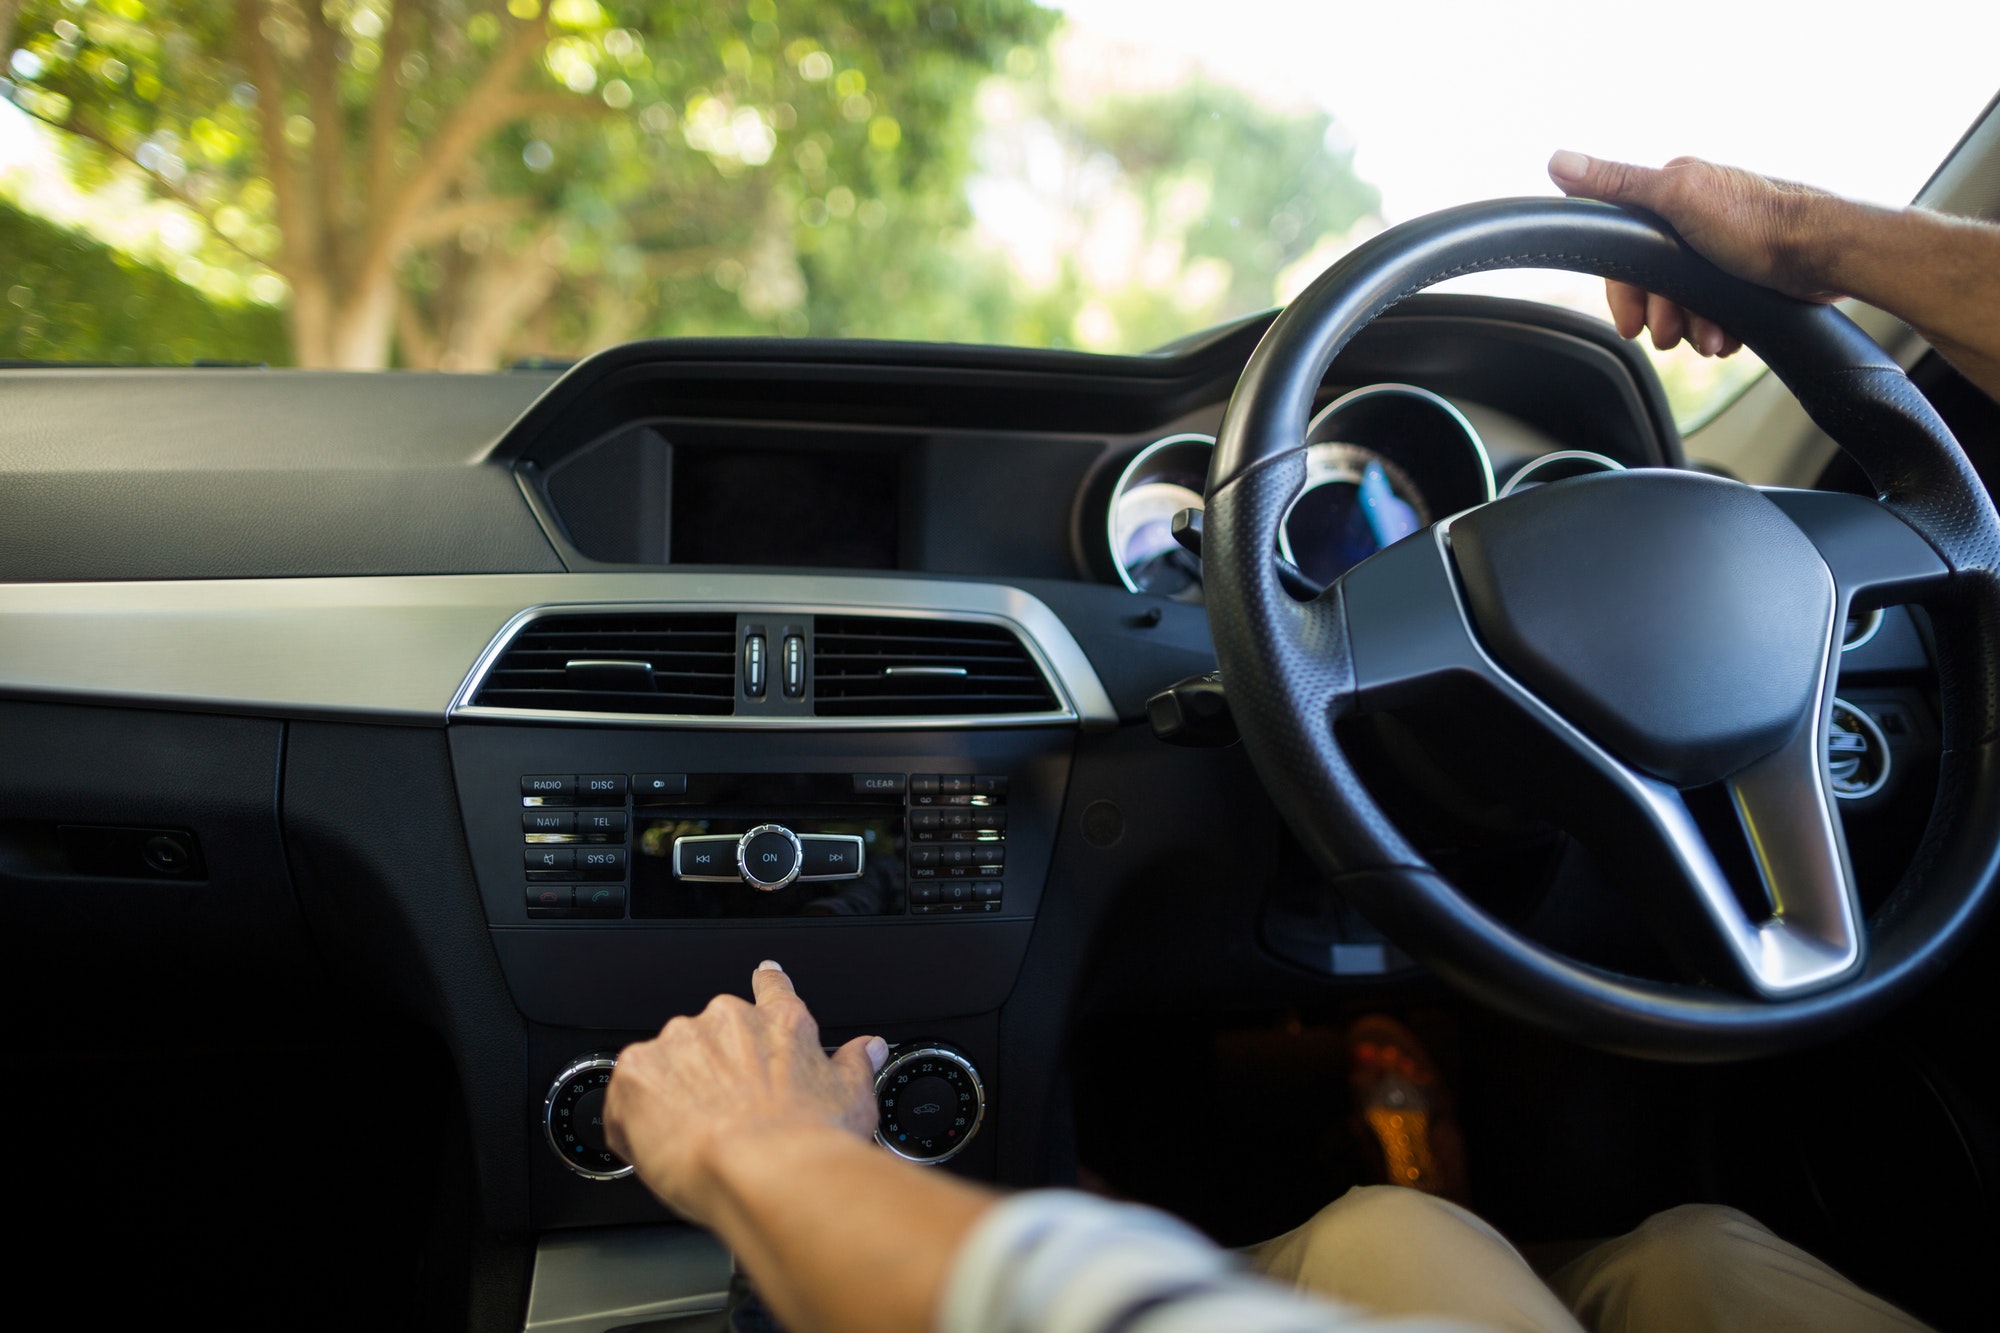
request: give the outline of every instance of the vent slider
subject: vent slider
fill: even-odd
[[[1003,625],[954,619],[819,614],[812,644],[813,710],[820,717],[865,718],[983,717],[1058,712],[1062,705],[1039,664],[1014,632]]]
[[[573,659],[566,662],[564,672],[566,686],[571,689],[586,691],[652,692],[656,690],[654,667],[650,661],[599,659]]]

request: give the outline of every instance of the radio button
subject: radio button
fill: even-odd
[[[972,793],[974,778],[969,775],[942,775],[939,780],[939,790],[941,794],[952,795],[963,795]]]
[[[850,835],[819,835],[801,834],[799,840],[803,849],[801,877],[821,879],[858,877],[862,871],[862,846],[860,838]]]
[[[915,774],[910,776],[908,786],[909,793],[913,795],[936,795],[939,791],[940,777],[935,774]]]
[[[642,805],[664,803],[666,799],[685,796],[688,790],[688,778],[686,774],[642,774],[634,775],[632,783],[635,804]]]
[[[940,856],[943,849],[935,846],[917,846],[911,848],[909,852],[910,864],[915,867],[933,867],[940,864]]]
[[[1004,865],[1004,845],[996,843],[976,844],[971,850],[970,863],[982,867],[998,867]]]
[[[623,805],[626,796],[628,779],[625,774],[597,774],[593,775],[582,775],[578,780],[578,799],[580,803]]]
[[[524,849],[524,868],[530,872],[564,872],[574,870],[575,849],[564,847],[534,846]]]
[[[979,775],[972,779],[972,791],[976,794],[992,796],[1005,796],[1008,788],[1008,778],[1003,775]]]
[[[740,880],[736,859],[737,837],[685,837],[677,840],[675,846],[675,872],[681,878]]]
[[[738,870],[753,887],[763,891],[775,891],[791,883],[800,873],[804,850],[798,836],[781,825],[765,824],[752,829],[743,836],[737,850]]]
[[[909,888],[909,901],[914,905],[925,905],[937,902],[939,898],[940,886],[935,881],[912,883]]]
[[[996,903],[1001,900],[1004,886],[1001,882],[986,880],[972,881],[973,896],[976,901]]]
[[[522,818],[522,826],[525,833],[538,833],[549,834],[568,833],[573,830],[573,813],[566,811],[548,811],[536,809],[524,810]]]
[[[573,820],[576,833],[624,835],[627,827],[627,815],[622,811],[604,811],[585,810],[576,812]]]
[[[574,799],[576,788],[576,778],[572,775],[527,775],[520,778],[521,794],[524,800],[534,799],[543,804],[568,804]]]

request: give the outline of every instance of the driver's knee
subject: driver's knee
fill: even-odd
[[[1251,1264],[1271,1278],[1388,1315],[1445,1316],[1523,1333],[1576,1332],[1576,1325],[1510,1244],[1488,1224],[1457,1204],[1405,1187],[1370,1186],[1353,1188],[1296,1229],[1246,1252]]]
[[[1920,1329],[1915,1320],[1856,1287],[1819,1260],[1787,1242],[1747,1214],[1729,1207],[1698,1204],[1675,1207],[1649,1218],[1631,1233],[1594,1248],[1555,1274],[1549,1284],[1586,1326],[1640,1333],[1691,1328],[1743,1330],[1780,1326],[1835,1330]]]
[[[1337,1254],[1352,1255],[1357,1248],[1377,1246],[1429,1248],[1441,1238],[1470,1233],[1505,1244],[1487,1224],[1460,1206],[1414,1189],[1385,1185],[1354,1186],[1294,1230],[1249,1250],[1253,1264],[1270,1275],[1293,1281],[1299,1280],[1299,1271]]]

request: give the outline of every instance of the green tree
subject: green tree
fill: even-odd
[[[281,312],[264,305],[219,303],[167,273],[138,262],[100,242],[0,203],[0,255],[6,255],[5,272],[0,274],[0,360],[47,360],[128,363],[205,360],[283,362],[287,339]]]
[[[656,296],[677,290],[720,324],[791,331],[811,323],[797,234],[838,213],[877,229],[950,211],[963,158],[964,103],[979,74],[1016,43],[1040,41],[1049,19],[1028,0],[803,0],[780,16],[773,0],[687,0],[673,5],[526,0],[0,0],[19,4],[6,94],[24,110],[70,135],[83,182],[132,169],[207,225],[213,258],[284,278],[293,355],[300,364],[358,367],[404,364],[490,365],[519,350],[566,351],[645,330]]]

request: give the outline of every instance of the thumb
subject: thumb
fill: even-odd
[[[1653,208],[1664,180],[1662,171],[1613,161],[1595,159],[1574,151],[1562,150],[1553,154],[1547,166],[1549,177],[1566,195]]]
[[[877,1071],[886,1063],[888,1056],[888,1045],[880,1036],[865,1036],[852,1039],[837,1050],[832,1057],[832,1062],[843,1074],[861,1088],[871,1088]]]

